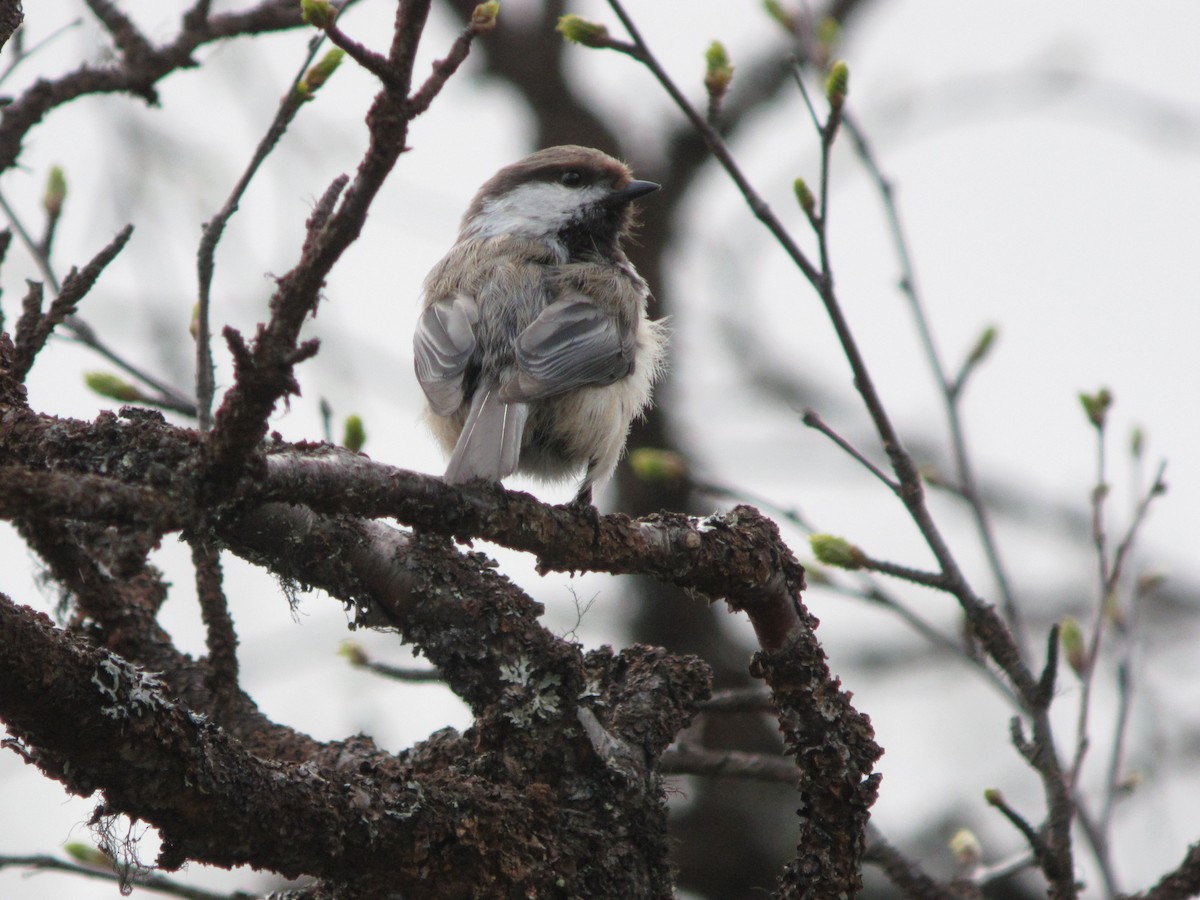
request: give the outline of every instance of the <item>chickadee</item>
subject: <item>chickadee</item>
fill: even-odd
[[[542,150],[500,170],[480,188],[463,218],[457,242],[427,276],[414,344],[416,374],[428,401],[428,418],[434,433],[451,457],[444,478],[452,485],[478,479],[498,481],[518,471],[554,481],[583,473],[575,504],[589,505],[593,485],[607,480],[622,453],[631,423],[649,405],[652,386],[662,372],[666,329],[647,317],[648,288],[622,251],[621,242],[632,230],[632,201],[660,187],[653,182],[633,180],[628,166],[595,149],[562,145]]]

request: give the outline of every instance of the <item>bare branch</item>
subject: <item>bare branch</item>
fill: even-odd
[[[130,876],[120,875],[113,871],[69,862],[47,855],[28,856],[0,856],[0,869],[9,868],[29,869],[36,872],[49,871],[68,873],[83,878],[99,880],[119,884],[129,884],[145,890],[190,900],[253,900],[253,895],[239,891],[231,894],[220,894],[189,886],[154,873],[140,873]]]
[[[932,878],[916,863],[886,841],[876,828],[870,827],[869,840],[864,856],[864,862],[878,866],[893,884],[910,900],[982,900],[982,893],[979,888],[969,883],[959,882],[952,886],[942,885]]]
[[[962,386],[969,370],[966,366],[958,378],[951,382],[941,359],[918,287],[913,260],[891,181],[885,176],[863,129],[852,116],[843,115],[844,127],[859,158],[875,183],[884,208],[892,242],[901,271],[900,288],[908,302],[926,358],[930,366],[945,408],[961,496],[966,500],[973,517],[980,541],[999,591],[1003,614],[1022,653],[1027,653],[1027,637],[1022,619],[979,486],[967,446],[960,405]]]
[[[24,333],[24,339],[17,342],[14,369],[19,380],[23,381],[38,354],[56,326],[73,316],[77,305],[91,289],[104,269],[125,246],[132,234],[132,225],[126,227],[80,271],[73,268],[64,281],[61,290],[46,313],[38,317],[36,324],[30,323],[23,329],[26,318],[36,308],[31,305],[26,305],[26,313],[18,327],[18,334]]]
[[[689,743],[679,743],[663,753],[660,762],[661,771],[667,774],[699,776],[713,778],[729,778],[795,785],[799,777],[796,765],[784,757],[734,751],[720,751],[708,750]]]
[[[209,670],[208,685],[218,709],[229,706],[235,698],[238,688],[237,637],[222,586],[222,573],[219,550],[194,537],[190,542],[198,597],[202,618],[207,631],[207,662]]]
[[[262,163],[274,148],[309,95],[298,93],[298,87],[313,61],[321,43],[319,39],[314,39],[298,72],[282,99],[273,120],[252,155],[251,159],[222,208],[204,226],[197,254],[197,264],[199,285],[196,324],[196,395],[198,427],[205,432],[211,427],[211,415],[214,393],[213,365],[209,311],[215,252],[226,225],[238,209],[242,197]]]

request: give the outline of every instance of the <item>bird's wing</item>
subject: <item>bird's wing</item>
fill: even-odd
[[[604,311],[583,294],[573,293],[546,307],[533,322],[522,331],[516,342],[516,373],[501,385],[500,399],[505,402],[534,400],[559,394],[580,387],[610,384],[628,375],[633,367],[635,336],[633,326],[624,322],[617,316]]]
[[[416,375],[433,411],[438,415],[449,416],[459,409],[464,399],[463,375],[476,346],[474,327],[479,317],[479,308],[474,298],[461,294],[455,294],[435,301],[427,306],[420,317],[414,337],[414,354]]]

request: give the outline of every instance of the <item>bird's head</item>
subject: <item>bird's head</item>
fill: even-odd
[[[568,257],[596,255],[612,257],[618,252],[620,240],[632,226],[631,201],[660,187],[653,182],[634,180],[627,165],[595,149],[569,145],[544,149],[500,170],[480,188],[462,221],[463,238],[488,238],[506,235],[520,236],[552,245]]]

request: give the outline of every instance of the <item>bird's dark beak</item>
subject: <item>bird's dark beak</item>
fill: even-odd
[[[623,188],[614,192],[608,197],[606,202],[613,204],[625,203],[659,189],[660,185],[654,182],[639,180],[633,180]]]

